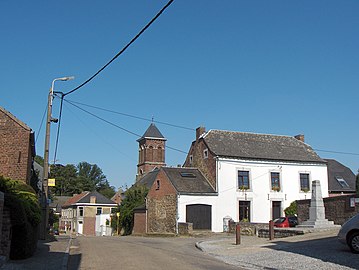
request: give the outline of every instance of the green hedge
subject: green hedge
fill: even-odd
[[[0,175],[0,191],[4,192],[4,205],[10,209],[10,213],[12,229],[12,234],[10,254],[10,259],[22,259],[30,257],[36,250],[38,234],[38,226],[41,220],[41,211],[36,193],[31,186],[25,184],[24,182],[5,178]]]

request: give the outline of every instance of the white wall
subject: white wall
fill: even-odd
[[[326,164],[307,164],[283,162],[248,161],[244,160],[218,159],[217,164],[217,170],[218,196],[196,196],[182,195],[178,196],[178,222],[186,222],[186,205],[193,204],[206,204],[212,206],[212,232],[223,232],[223,218],[229,216],[235,221],[239,221],[239,200],[251,201],[251,222],[266,223],[272,219],[272,201],[282,201],[281,215],[284,215],[284,209],[289,206],[292,201],[302,199],[311,199],[311,190],[307,192],[300,191],[300,173],[308,173],[310,176],[310,183],[314,180],[320,180],[323,197],[328,197],[328,185],[327,168]],[[250,189],[245,192],[238,189],[238,170],[248,170],[250,173]],[[281,192],[271,190],[270,172],[280,172],[280,178]]]
[[[218,231],[222,225],[222,218],[228,215],[232,217],[235,221],[239,221],[239,201],[244,200],[251,201],[251,222],[268,222],[272,217],[272,211],[271,206],[273,200],[282,202],[282,215],[284,215],[284,209],[289,206],[292,201],[300,199],[311,199],[311,191],[306,193],[300,190],[300,182],[299,173],[308,173],[310,176],[310,183],[314,180],[319,180],[321,183],[322,193],[323,197],[328,197],[328,185],[327,168],[326,164],[307,164],[283,162],[248,161],[242,160],[219,159],[217,162],[217,178],[219,195],[217,204],[214,210],[217,217],[221,217],[221,220],[214,220],[213,228]],[[238,190],[238,170],[248,170],[250,173],[250,189],[245,192]],[[281,192],[271,190],[270,172],[280,172],[280,176]]]

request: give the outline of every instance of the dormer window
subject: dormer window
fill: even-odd
[[[335,177],[337,181],[338,181],[342,188],[348,188],[350,187],[347,182],[342,178],[344,177],[338,176]]]
[[[206,149],[203,151],[203,155],[204,159],[208,158],[208,149]]]

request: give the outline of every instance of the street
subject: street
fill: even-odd
[[[194,238],[188,238],[168,237],[164,238],[154,237],[135,237],[131,236],[121,237],[86,237],[80,236],[73,240],[70,250],[68,269],[72,270],[83,269],[154,269],[158,270],[163,269],[179,270],[188,269],[237,269],[239,268],[224,263],[196,249],[195,244],[200,239]]]

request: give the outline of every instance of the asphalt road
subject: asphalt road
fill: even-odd
[[[73,240],[70,250],[68,269],[72,270],[83,269],[89,270],[92,269],[124,269],[128,270],[133,269],[159,270],[164,269],[168,270],[199,269],[217,270],[220,269],[240,269],[237,267],[229,265],[202,252],[195,247],[195,242],[200,240],[197,238],[179,238],[170,237],[166,238],[148,237],[135,237],[131,236],[121,237],[86,237],[80,236]]]

